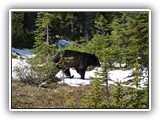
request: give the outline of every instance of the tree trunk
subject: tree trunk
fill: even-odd
[[[106,96],[108,99],[109,95],[109,91],[108,78],[109,80],[108,75],[108,70],[107,63],[105,63],[105,70],[106,74],[105,72],[105,78],[106,90]]]
[[[106,73],[106,95],[107,99],[109,97],[109,93],[108,80],[108,73]]]
[[[90,12],[83,12],[85,13],[80,13],[80,23],[82,27],[82,36],[87,38],[87,40],[93,39],[92,38],[91,31],[91,27],[92,13]]]
[[[46,41],[49,46],[49,38],[48,27],[48,23],[46,27],[47,31],[47,40]]]

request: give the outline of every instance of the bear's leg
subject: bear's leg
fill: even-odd
[[[81,79],[84,79],[85,75],[85,69],[80,69],[79,72],[80,76],[81,74]]]
[[[71,76],[71,74],[69,70],[69,68],[64,71],[64,72],[67,77],[72,78],[75,76]]]
[[[79,72],[79,68],[75,68],[77,72],[78,74]]]

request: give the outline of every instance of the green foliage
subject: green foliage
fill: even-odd
[[[24,12],[12,12],[11,17],[12,21],[11,19],[12,24],[11,22],[12,36],[12,46],[16,48],[32,48],[34,43],[34,34],[33,32],[35,28],[35,16],[34,18],[35,13],[33,12],[29,14],[30,13]]]
[[[105,87],[101,85],[103,84],[102,83],[101,79],[95,78],[93,78],[91,82],[87,91],[86,92],[85,94],[84,92],[84,98],[82,99],[83,103],[83,107],[88,108],[102,108],[104,104],[104,100],[105,98],[104,93],[105,93],[103,88]]]
[[[116,81],[115,93],[114,91],[113,96],[115,99],[115,103],[117,107],[123,106],[122,105],[123,103],[121,99],[122,99],[123,96],[122,91],[123,86],[122,88],[121,83],[117,82]]]
[[[99,31],[98,29],[96,33],[104,35],[106,34],[106,28],[108,24],[108,22],[104,15],[103,15],[99,13],[98,15],[97,13],[94,21],[95,25],[95,27],[99,29]]]
[[[73,50],[77,51],[84,52],[85,44],[84,43],[80,44],[76,41],[73,42],[69,45],[65,46],[65,48],[63,49],[69,50]]]
[[[140,57],[140,64],[145,67],[147,67],[148,63],[148,13],[146,12],[123,12],[123,14],[121,18],[115,18],[112,23],[111,26],[111,27],[113,30],[111,36],[112,39],[114,44],[118,47],[118,51],[120,52],[119,57],[120,58],[122,62],[126,63],[128,68],[132,68],[133,64],[136,62],[135,58]]]
[[[148,104],[148,98],[147,91],[145,89],[139,90],[141,89],[135,89],[130,87],[126,87],[122,86],[122,84],[117,82],[116,85],[112,86],[111,85],[110,92],[111,96],[107,99],[106,106],[108,106],[108,108],[125,109],[129,108],[130,109],[147,109],[149,107]]]
[[[133,64],[135,68],[135,70],[133,70],[134,81],[134,85],[135,84],[137,88],[139,88],[139,84],[140,80],[139,81],[140,73],[140,69],[139,71],[140,64],[138,62],[138,58],[135,63],[136,64]]]
[[[25,58],[25,60],[28,64],[29,65],[25,65],[25,64],[18,67],[14,68],[14,70],[16,73],[21,82],[26,83],[32,85],[39,85],[43,82],[46,81],[50,81],[54,82],[57,81],[55,77],[55,74],[59,71],[56,66],[56,65],[53,61],[54,53],[55,55],[55,50],[53,46],[51,45],[46,44],[48,43],[44,43],[41,45],[41,49],[34,49],[38,51],[33,51],[38,54],[34,54],[34,56],[27,58]]]
[[[49,36],[49,30],[48,30],[50,26],[50,23],[52,19],[52,14],[51,14],[44,12],[40,12],[37,14],[37,18],[36,23],[37,28],[35,32],[35,40],[34,47],[38,48],[43,42],[47,42],[49,45],[49,40],[48,42]]]
[[[36,56],[32,58],[28,58],[28,62],[31,66],[30,65],[30,70],[34,72],[31,73],[34,73],[34,76],[38,76],[37,77],[40,82],[47,80],[51,80],[54,81],[54,77],[55,75],[58,71],[58,70],[55,63],[54,64],[53,59],[55,52],[55,47],[44,42],[41,46],[41,50],[40,48],[39,50],[40,47],[39,47],[36,49],[35,50]]]
[[[116,82],[116,84],[113,88],[110,93],[112,95],[108,98],[107,105],[111,108],[126,108],[127,101],[126,103],[126,101],[128,96],[127,95],[125,92],[126,92],[124,88],[123,87],[120,82]]]
[[[140,90],[135,89],[134,91],[130,91],[131,96],[132,95],[130,99],[129,98],[129,103],[128,107],[131,108],[138,108],[136,109],[143,108],[148,108],[149,107],[148,104],[149,103],[148,100],[148,95],[146,93],[148,92],[144,90],[146,89]]]
[[[23,27],[24,13],[20,12],[13,12],[12,15],[12,39],[13,43],[12,41],[12,46],[19,48],[24,48],[26,43],[26,36],[24,32]]]

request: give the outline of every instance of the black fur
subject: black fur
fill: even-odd
[[[60,63],[56,66],[60,69],[62,69],[67,77],[73,78],[75,76],[71,76],[69,69],[70,68],[75,68],[78,74],[79,73],[81,75],[81,79],[84,79],[85,75],[85,72],[88,66],[92,65],[95,66],[100,66],[100,64],[98,58],[93,54],[92,54],[81,52],[70,50],[64,50],[66,51],[56,53],[55,57],[54,58],[53,62],[58,63],[58,62]],[[67,61],[66,59],[67,57]]]

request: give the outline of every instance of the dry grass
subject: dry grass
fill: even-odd
[[[79,87],[77,88],[69,86],[65,84],[57,84],[53,83],[47,86],[45,86],[45,88],[33,86],[27,84],[23,84],[23,83],[18,82],[16,83],[12,83],[12,106],[13,110],[15,108],[69,108],[70,106],[74,107],[70,104],[74,102],[76,105],[76,100],[78,103],[78,99],[77,97],[81,96],[81,94],[83,91],[84,86]]]
[[[12,100],[11,101],[12,109],[18,109],[16,108],[22,109],[43,108],[88,108],[88,104],[87,104],[85,99],[87,94],[86,93],[91,89],[89,85],[87,86],[80,85],[79,87],[72,87],[66,84],[61,84],[50,82],[52,83],[47,84],[42,87],[39,87],[35,85],[31,85],[21,82],[17,80],[12,80],[12,91],[11,96]],[[148,97],[147,93],[143,90],[138,90],[131,88],[127,87],[123,87],[122,86],[121,91],[118,92],[119,89],[114,85],[110,85],[109,89],[110,95],[110,97],[106,99],[103,99],[102,103],[102,107],[105,108],[148,108]],[[139,96],[134,96],[137,95]]]

